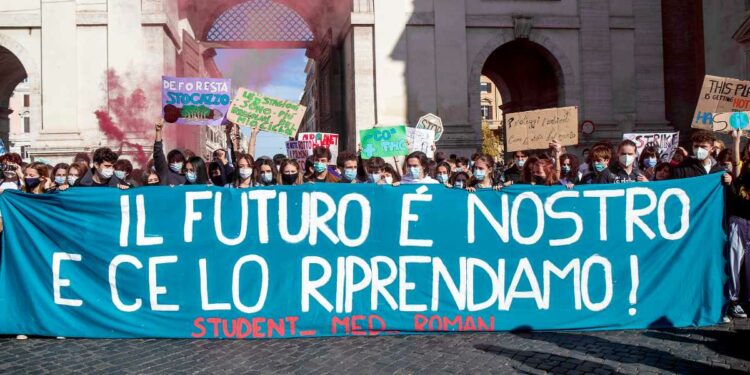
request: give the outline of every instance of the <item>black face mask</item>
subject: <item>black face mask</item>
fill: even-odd
[[[282,181],[284,185],[293,185],[297,180],[298,175],[296,174],[282,174]]]
[[[220,175],[216,176],[212,176],[211,179],[213,185],[218,186],[222,186],[226,185],[225,179],[224,179],[223,175]]]
[[[25,178],[24,181],[28,189],[35,189],[40,183],[40,179],[38,178]]]
[[[533,180],[536,185],[546,185],[546,179],[540,176],[535,176],[534,175]]]

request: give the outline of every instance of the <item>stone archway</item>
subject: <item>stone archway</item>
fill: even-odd
[[[536,30],[530,32],[528,39],[516,39],[512,29],[504,29],[493,36],[475,56],[472,62],[468,88],[470,103],[470,122],[476,133],[481,135],[481,96],[479,91],[480,77],[485,69],[485,65],[495,51],[514,41],[523,41],[532,45],[538,54],[543,55],[548,61],[553,69],[556,82],[556,106],[579,105],[578,84],[572,64],[563,50],[541,32]],[[508,88],[511,80],[507,77],[502,77],[495,75],[495,82],[501,90],[504,102],[509,102],[513,100],[513,93]],[[492,71],[488,76],[492,77]]]
[[[38,126],[41,122],[41,79],[40,72],[36,63],[29,52],[19,43],[5,35],[0,35],[0,135],[7,149],[11,146],[9,142],[10,121],[8,116],[17,115],[20,108],[8,108],[11,96],[19,84],[26,81],[26,93],[29,97],[29,116],[31,120],[31,132],[38,132]],[[11,109],[15,113],[10,113]]]

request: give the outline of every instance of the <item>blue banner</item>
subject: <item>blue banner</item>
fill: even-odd
[[[675,181],[566,188],[516,185],[498,192],[483,191],[473,194],[436,185],[391,187],[366,184],[322,184],[249,190],[197,187],[156,187],[122,191],[115,189],[74,189],[59,194],[31,195],[7,191],[0,196],[4,230],[0,272],[0,333],[102,338],[160,337],[189,338],[265,338],[530,329],[637,329],[649,327],[713,325],[720,320],[724,303],[723,214],[724,198],[718,175]]]

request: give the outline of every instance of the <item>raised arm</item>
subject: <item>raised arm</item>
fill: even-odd
[[[735,178],[739,178],[741,173],[740,163],[741,159],[740,149],[740,145],[742,137],[742,130],[732,130],[733,144],[733,151],[732,155],[733,175]]]
[[[248,145],[248,154],[253,156],[255,159],[257,136],[260,131],[260,127],[256,127],[252,129],[252,130],[250,138]]]
[[[159,119],[155,124],[155,140],[153,152],[154,163],[154,167],[159,175],[162,176],[167,173],[169,166],[164,152],[162,131],[163,129],[163,119]]]

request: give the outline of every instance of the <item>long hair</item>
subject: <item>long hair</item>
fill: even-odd
[[[473,187],[481,183],[481,181],[477,180],[475,176],[475,172],[476,168],[478,162],[482,162],[486,164],[487,168],[487,173],[485,177],[485,180],[489,179],[491,181],[491,185],[495,185],[493,180],[494,176],[494,160],[491,156],[487,155],[480,155],[480,156],[473,158],[474,162],[472,169],[472,175],[467,182],[467,187]]]
[[[193,156],[186,162],[192,165],[193,169],[196,174],[196,181],[191,184],[198,185],[205,185],[209,184],[209,181],[207,167],[203,159],[197,156]]]
[[[577,176],[579,168],[579,160],[575,155],[566,153],[560,156],[560,160],[561,166],[565,160],[569,160],[570,162],[571,169],[568,174],[563,177],[570,179]]]
[[[39,186],[43,186],[43,182],[40,181],[43,179],[49,179],[49,168],[45,163],[35,162],[26,167],[24,170],[33,169],[39,174],[40,182]],[[23,191],[28,193],[32,193],[34,191],[29,190],[28,186],[24,185]]]
[[[271,170],[272,176],[271,182],[267,185],[274,185],[278,179],[278,175],[276,166],[273,160],[269,158],[265,157],[260,157],[256,162],[254,168],[253,175],[253,179],[256,186],[261,185],[265,185],[262,180],[262,176],[261,167],[264,165],[269,166]]]
[[[304,183],[303,178],[303,174],[301,170],[298,162],[294,159],[286,159],[281,162],[279,169],[279,173],[277,176],[277,185],[284,185],[283,180],[283,173],[286,166],[291,165],[297,169],[297,176],[294,185],[300,185]]]

